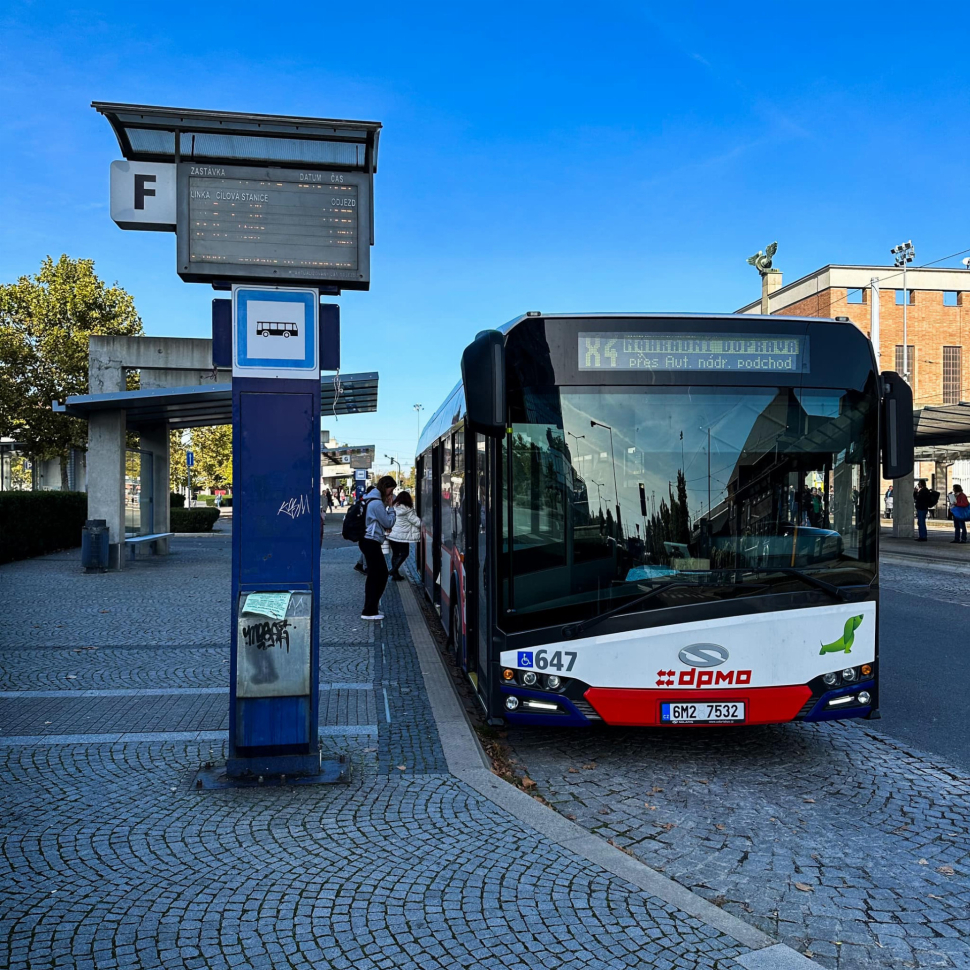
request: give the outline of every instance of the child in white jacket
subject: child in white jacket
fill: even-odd
[[[386,537],[391,550],[391,568],[390,575],[392,580],[399,581],[404,579],[399,570],[407,559],[410,551],[410,543],[418,541],[421,535],[421,521],[413,507],[413,501],[409,492],[403,491],[396,496],[393,507],[396,514],[395,523]]]

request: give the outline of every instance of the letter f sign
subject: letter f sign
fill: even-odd
[[[147,174],[136,173],[134,176],[134,208],[137,210],[144,210],[146,197],[154,197],[156,193],[154,188],[146,187],[146,183],[152,183],[156,182],[156,176]]]

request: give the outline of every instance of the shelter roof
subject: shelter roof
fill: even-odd
[[[920,407],[914,411],[915,448],[918,460],[955,460],[970,456],[970,401],[956,404]]]
[[[91,105],[108,120],[114,130],[124,157],[129,161],[253,163],[279,166],[334,167],[376,172],[379,135],[382,126],[379,122],[359,121],[191,109],[94,101]]]
[[[136,430],[143,426],[165,424],[174,429],[230,424],[232,420],[232,385],[228,383],[195,386],[185,386],[72,396],[63,403],[53,402],[55,412],[86,419],[94,412],[110,410],[125,410],[128,429]],[[375,372],[323,377],[321,381],[321,414],[335,416],[376,412],[379,375]]]

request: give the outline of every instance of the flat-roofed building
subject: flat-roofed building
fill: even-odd
[[[970,271],[950,268],[919,268],[907,270],[907,342],[909,346],[909,368],[916,406],[952,404],[970,400]],[[871,338],[871,279],[879,280],[880,334],[879,369],[903,372],[903,271],[893,266],[827,265],[808,275],[773,290],[768,296],[770,313],[814,317],[847,317]],[[740,313],[761,313],[760,299],[740,309]]]
[[[908,367],[916,408],[970,402],[970,271],[951,268],[908,268],[906,276]],[[879,368],[904,374],[903,333],[903,270],[894,266],[827,265],[786,285],[780,285],[780,274],[774,271],[767,296],[771,314],[832,318],[845,316],[871,338],[872,297],[871,280],[879,280]],[[923,478],[945,495],[956,481],[967,487],[970,480],[970,462],[965,461],[967,446],[935,449],[932,460],[917,461],[913,478]],[[761,313],[761,299],[737,310],[741,313]],[[936,515],[946,515],[946,500],[942,500]],[[881,488],[884,493],[890,483],[884,481]]]

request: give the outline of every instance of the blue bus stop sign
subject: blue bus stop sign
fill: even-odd
[[[188,468],[194,467],[194,451],[186,451],[186,464]]]
[[[235,285],[232,294],[233,480],[234,484],[230,716],[230,743],[227,773],[230,777],[321,774],[321,759],[318,738],[319,673],[320,440],[319,295],[315,289]]]

